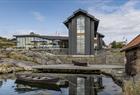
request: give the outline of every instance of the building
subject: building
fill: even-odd
[[[59,36],[50,36],[40,35],[33,33],[32,33],[29,35],[13,35],[16,37],[17,43],[17,48],[25,49],[34,48],[68,48],[69,54],[74,55],[94,55],[95,53],[96,52],[102,49],[105,44],[103,40],[104,36],[103,34],[97,32],[99,22],[100,21],[93,16],[91,15],[86,11],[81,9],[76,10],[78,11],[73,12],[73,15],[67,18],[67,19],[64,23],[68,29],[69,31],[69,37]]]
[[[132,76],[138,73],[139,71],[140,73],[140,35],[139,35],[136,37],[131,41],[124,47],[123,47],[121,51],[125,51],[126,61],[126,67],[125,65],[126,69],[126,72],[127,74]]]
[[[33,33],[31,33],[28,35],[14,35],[15,38],[16,36],[16,47],[19,49],[23,49],[38,48],[68,48],[68,37],[64,36],[49,36],[36,34],[32,32]]]
[[[76,10],[78,11],[73,12],[73,13],[70,17],[69,16],[65,22],[64,20],[64,23],[68,29],[69,31],[69,54],[75,55],[79,54],[78,55],[84,54],[82,55],[91,55],[95,54],[95,50],[99,50],[102,49],[104,43],[102,38],[105,36],[103,35],[102,34],[97,32],[98,27],[99,23],[99,20],[93,16],[88,13],[87,11],[80,9]]]

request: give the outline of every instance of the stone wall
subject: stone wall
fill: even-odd
[[[125,56],[123,52],[119,52],[121,51],[118,49],[113,50],[115,49],[111,50],[105,50],[95,55],[56,55],[62,62],[67,64],[72,63],[72,59],[73,60],[80,62],[86,62],[90,64],[109,64],[120,65],[124,65],[125,63]]]
[[[68,53],[68,48],[47,48],[43,49],[32,49],[32,51],[39,51],[37,52],[42,51],[54,54],[59,55],[67,55]]]
[[[25,61],[34,62],[36,65],[36,63],[41,65],[42,64],[46,65],[49,64],[71,64],[73,60],[80,62],[85,62],[91,64],[111,64],[124,65],[125,61],[124,63],[124,57],[125,59],[124,53],[120,52],[120,50],[116,50],[116,49],[114,50],[105,50],[101,52],[99,52],[95,55],[60,55],[48,53],[47,51],[27,50],[29,51],[25,50],[21,50],[7,51],[1,52],[0,57],[2,59],[3,59],[7,58],[16,60],[21,61]]]

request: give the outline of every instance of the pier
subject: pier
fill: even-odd
[[[56,65],[40,65],[32,66],[33,69],[41,72],[50,73],[59,73],[74,74],[103,74],[101,73],[108,74],[114,76],[122,76],[124,75],[124,71],[125,67],[124,66],[116,65],[96,65],[80,66],[75,66],[71,64],[60,64]]]

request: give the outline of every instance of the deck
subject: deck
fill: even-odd
[[[85,70],[96,70],[99,69],[97,70],[102,69],[124,69],[124,66],[116,65],[88,65],[87,67],[85,66],[76,66],[68,64],[62,64],[58,65],[40,65],[32,66],[33,69],[70,69],[74,70],[75,69],[80,70],[78,69]]]
[[[60,64],[58,65],[37,65],[32,67],[33,69],[38,70],[43,72],[52,73],[65,73],[70,74],[68,73],[73,74],[92,74],[104,72],[105,73],[110,73],[108,74],[112,73],[116,73],[114,74],[119,73],[122,71],[124,71],[125,66],[124,68],[124,66],[116,65],[88,65],[87,67],[85,66],[76,66],[69,64]]]

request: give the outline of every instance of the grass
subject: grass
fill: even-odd
[[[12,52],[11,51],[8,55],[8,57],[13,59],[18,60],[29,61],[33,61],[33,59],[32,58],[27,56],[20,53]]]
[[[15,47],[17,45],[11,40],[6,38],[0,37],[0,48],[6,48]]]
[[[135,83],[131,81],[126,81],[124,85],[124,95],[140,95],[140,81]]]

